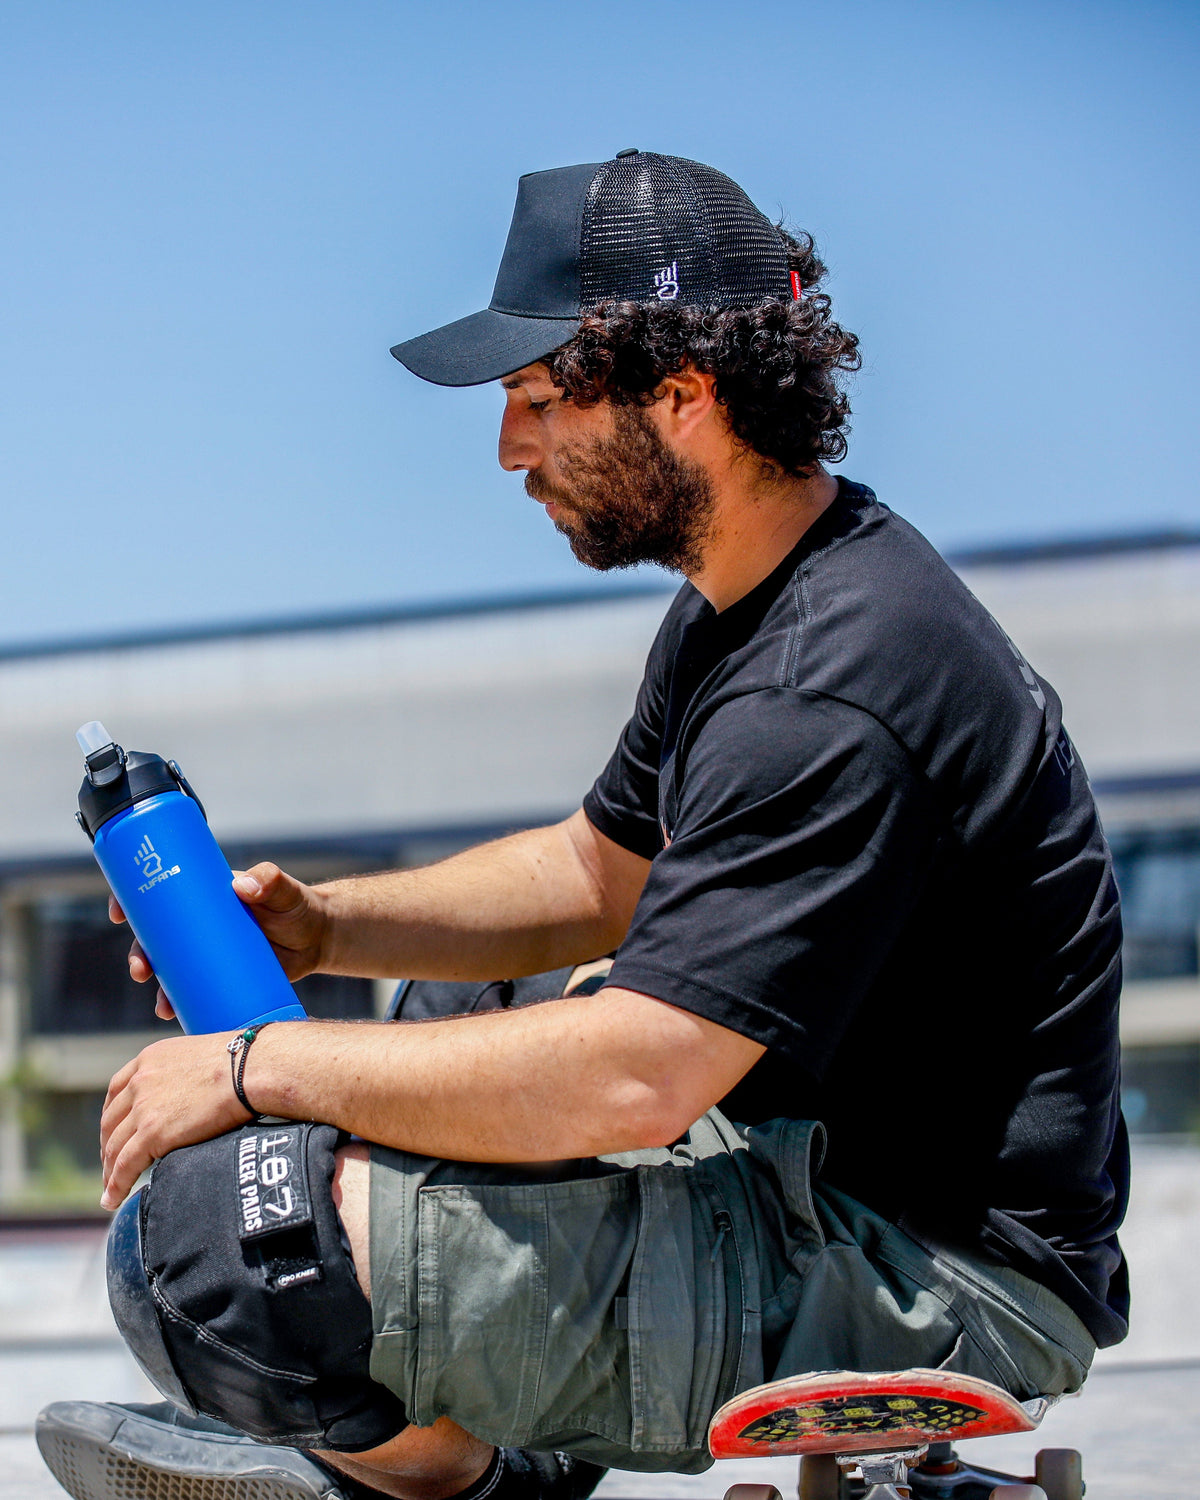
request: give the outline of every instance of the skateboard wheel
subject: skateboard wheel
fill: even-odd
[[[993,1488],[990,1493],[990,1500],[1048,1500],[1046,1493],[1040,1485],[1020,1483],[1011,1485],[1007,1484]]]
[[[799,1500],[841,1500],[841,1474],[835,1458],[832,1454],[805,1455],[801,1460],[799,1486]]]
[[[764,1484],[747,1484],[743,1483],[731,1486],[725,1493],[724,1500],[783,1500],[776,1486]]]
[[[1084,1491],[1081,1456],[1078,1451],[1071,1449],[1042,1449],[1036,1456],[1035,1476],[1038,1484],[1044,1489],[1049,1500],[1083,1500]]]

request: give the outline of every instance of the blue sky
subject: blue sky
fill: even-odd
[[[1187,5],[910,0],[672,5],[295,0],[163,5],[102,0],[3,0],[0,21],[0,475],[4,496],[0,644],[105,631],[609,582],[580,569],[540,511],[494,463],[499,391],[427,388],[388,357],[389,344],[487,304],[519,173],[642,147],[705,159],[738,179],[762,208],[813,231],[830,264],[838,314],[865,342],[846,474],[866,481],[945,549],[995,541],[1200,524],[1196,458],[1198,7]]]

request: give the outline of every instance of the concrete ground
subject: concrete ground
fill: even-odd
[[[1131,1264],[1134,1295],[1134,1331],[1124,1346],[1102,1354],[1083,1394],[1052,1409],[1038,1434],[983,1440],[967,1447],[966,1456],[983,1466],[1030,1474],[1037,1446],[1076,1447],[1082,1450],[1090,1500],[1195,1500],[1200,1494],[1200,1219],[1200,1150],[1194,1147],[1139,1147],[1135,1158],[1134,1197],[1124,1241]],[[156,1400],[116,1337],[103,1292],[103,1234],[96,1229],[0,1233],[0,1500],[55,1500],[63,1494],[40,1460],[31,1432],[38,1409],[55,1399]],[[599,1500],[718,1500],[730,1483],[773,1482],[786,1497],[795,1495],[796,1466],[791,1460],[728,1462],[697,1478],[611,1472],[598,1490]]]
[[[963,1453],[979,1465],[1030,1474],[1037,1446],[1078,1447],[1083,1454],[1089,1500],[1194,1500],[1200,1492],[1200,1365],[1130,1368],[1115,1367],[1095,1372],[1082,1395],[1051,1410],[1038,1434],[981,1440],[966,1446]],[[115,1351],[88,1350],[71,1355],[30,1354],[20,1375],[30,1410],[48,1400],[70,1396],[137,1399],[138,1378]],[[645,1500],[719,1500],[728,1485],[742,1481],[774,1483],[787,1498],[796,1494],[796,1464],[790,1460],[727,1462],[700,1476],[642,1475],[611,1470],[597,1492],[598,1500],[640,1497]],[[30,1430],[0,1431],[0,1495],[5,1500],[61,1500],[63,1493],[41,1461]],[[0,1364],[4,1376],[10,1379],[18,1374]]]

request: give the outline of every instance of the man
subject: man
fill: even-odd
[[[995,1380],[1023,1399],[1078,1388],[1095,1349],[1125,1334],[1124,1270],[1116,1240],[1127,1172],[1117,1099],[1118,910],[1107,848],[1054,694],[926,543],[866,490],[825,470],[845,450],[843,372],[857,367],[857,340],[834,323],[813,246],[776,230],[724,176],[693,162],[630,150],[612,160],[524,177],[491,307],[392,351],[420,377],[455,386],[499,379],[506,395],[499,452],[585,563],[604,570],[650,560],[686,575],[650,655],[634,713],[608,766],[573,817],[419,869],[307,888],[268,864],[235,881],[292,976],[320,971],[465,981],[534,974],[617,950],[599,994],[414,1025],[278,1024],[245,1038],[193,1037],[156,1043],[113,1078],[102,1128],[106,1205],[116,1209],[153,1161],[153,1182],[118,1213],[110,1244],[110,1283],[119,1323],[142,1365],[180,1410],[63,1404],[43,1414],[42,1449],[72,1494],[293,1497],[378,1491],[411,1499],[585,1495],[605,1466],[702,1470],[708,1418],[734,1391],[799,1370],[938,1366]]]

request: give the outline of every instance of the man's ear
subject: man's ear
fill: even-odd
[[[698,370],[689,364],[679,372],[665,378],[660,387],[661,395],[654,408],[659,420],[664,437],[685,442],[696,437],[705,424],[711,421],[718,408],[715,393],[716,377]]]

